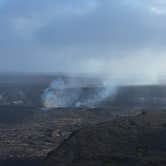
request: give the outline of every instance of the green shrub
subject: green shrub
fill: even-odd
[[[109,161],[105,163],[104,166],[117,166],[117,164],[113,161]]]
[[[142,148],[137,148],[136,154],[137,152],[137,157],[143,157],[145,154],[145,150]]]

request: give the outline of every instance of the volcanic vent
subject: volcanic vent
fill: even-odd
[[[50,86],[46,89],[45,89],[43,95],[42,93],[42,97],[43,105],[47,108],[64,108],[75,107],[73,108],[86,107],[91,108],[95,107],[108,96],[108,92],[101,82],[92,80],[88,80],[84,79],[85,80],[75,79],[59,78],[51,82]]]

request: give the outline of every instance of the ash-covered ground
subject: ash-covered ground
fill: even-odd
[[[42,166],[48,153],[55,149],[75,131],[92,126],[96,124],[111,121],[119,117],[129,117],[137,116],[148,111],[153,112],[166,110],[166,86],[157,85],[155,86],[125,86],[116,88],[116,91],[111,88],[105,87],[98,79],[84,78],[69,78],[64,76],[54,75],[13,75],[3,76],[0,76],[0,165],[5,166],[15,165],[18,166]]]

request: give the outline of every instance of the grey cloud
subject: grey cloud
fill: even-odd
[[[0,6],[0,57],[4,63],[0,63],[0,70],[47,71],[57,71],[86,72],[90,71],[95,72],[102,72],[110,70],[111,74],[120,73],[124,74],[131,70],[132,66],[129,62],[132,56],[137,58],[138,62],[142,62],[143,56],[144,53],[147,60],[146,54],[151,54],[152,59],[156,59],[156,52],[165,53],[166,35],[166,26],[164,9],[160,10],[162,0],[158,1],[140,0],[135,1],[131,0],[69,0],[30,0],[26,1],[20,0],[3,0],[5,1]],[[117,57],[127,58],[124,61],[120,59],[120,61]],[[119,67],[119,72],[117,72],[115,65]],[[163,61],[164,57],[162,54],[162,58],[160,57]],[[138,59],[139,55],[142,59]],[[134,65],[138,65],[135,61]],[[157,67],[159,69],[159,61]],[[131,69],[127,67],[131,65]]]
[[[25,1],[19,0],[6,0],[6,2],[0,13],[1,13],[0,17],[2,21],[1,32],[2,36],[6,33],[6,39],[10,43],[13,39],[17,42],[27,40],[26,35],[28,36],[30,32],[32,33],[33,41],[31,39],[29,46],[31,42],[38,43],[48,46],[58,46],[75,45],[98,44],[109,45],[113,48],[120,47],[128,48],[141,47],[147,45],[147,46],[165,44],[165,31],[166,23],[164,23],[164,18],[150,14],[143,5],[136,8],[132,8],[132,2],[124,0],[123,1],[107,0],[97,0],[92,2],[97,4],[96,9],[89,5],[88,6],[88,1],[78,1],[73,0],[69,2],[65,0],[60,1],[46,0]],[[88,8],[92,8],[92,11],[82,15],[78,11],[82,12]],[[19,23],[22,27],[24,36],[20,35]],[[15,30],[17,24],[18,32]],[[75,15],[71,12],[75,10]]]
[[[144,47],[164,46],[166,37],[164,31],[166,24],[163,17],[157,16],[147,10],[147,8],[139,6],[138,8],[133,8],[123,1],[117,1],[113,0],[111,1],[106,0],[102,1],[98,1],[99,7],[95,10],[83,16],[77,15],[74,16],[69,14],[69,15],[60,19],[55,17],[47,24],[36,31],[36,36],[35,36],[37,40],[45,45],[57,46],[59,47],[65,45],[95,45],[107,45],[113,49],[123,48],[124,49],[131,49]]]

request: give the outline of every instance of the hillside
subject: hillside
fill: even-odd
[[[166,161],[165,157],[166,153],[166,112],[154,112],[152,113],[144,113],[136,117],[118,118],[112,121],[85,128],[73,133],[70,138],[66,140],[55,150],[50,153],[47,157],[46,166],[64,166],[126,166],[166,166]]]
[[[48,111],[41,109],[32,107],[14,106],[0,106],[0,165],[4,166],[41,166],[42,162],[47,155],[47,153],[51,151],[55,148],[74,131],[79,129],[80,127],[87,126],[94,124],[99,123],[107,119],[108,120],[112,119],[114,116],[109,110],[91,109],[53,109]]]

